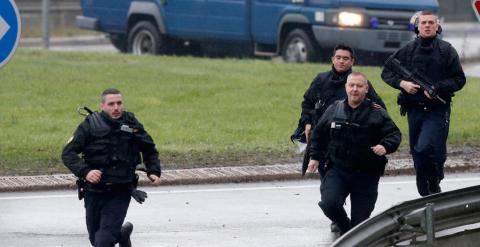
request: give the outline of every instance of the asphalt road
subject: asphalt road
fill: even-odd
[[[143,205],[132,202],[127,219],[135,224],[132,240],[135,247],[152,246],[207,246],[212,247],[241,246],[328,246],[336,237],[329,232],[329,221],[321,212],[317,205],[319,199],[318,180],[302,180],[300,181],[235,184],[200,185],[148,188],[149,197]],[[78,201],[74,191],[0,193],[0,237],[2,246],[20,246],[24,247],[35,246],[88,246],[84,215],[83,201]],[[378,213],[402,201],[413,199],[417,197],[413,176],[400,177],[384,177],[381,181],[378,201],[374,214]],[[444,191],[480,184],[480,174],[451,174],[441,183]]]

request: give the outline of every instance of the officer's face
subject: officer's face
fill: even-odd
[[[123,110],[123,106],[122,95],[120,94],[108,94],[106,95],[105,95],[103,100],[101,104],[101,109],[109,116],[113,119],[118,119],[122,116]]]
[[[355,75],[349,75],[347,78],[347,82],[345,86],[349,103],[351,102],[355,104],[358,104],[362,102],[365,98],[368,91],[368,85],[366,80],[363,76]]]
[[[434,15],[420,15],[418,25],[419,35],[424,38],[434,37],[435,36],[438,29],[438,21],[436,16]]]
[[[348,50],[344,50],[341,49],[337,50],[332,58],[332,62],[334,67],[337,72],[344,72],[348,70],[353,66],[354,60]]]

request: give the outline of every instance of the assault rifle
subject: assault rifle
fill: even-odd
[[[400,61],[393,56],[391,56],[385,63],[385,67],[390,69],[396,74],[403,78],[405,80],[411,81],[420,86],[420,88],[427,92],[431,97],[438,100],[444,104],[447,102],[439,96],[435,87],[429,78],[424,75],[420,71],[416,70],[413,72],[411,72],[403,66],[401,65]]]

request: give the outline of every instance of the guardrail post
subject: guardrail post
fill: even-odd
[[[435,227],[434,220],[435,222],[434,211],[434,203],[427,203],[425,209],[425,227],[427,240],[427,244],[432,245],[433,247],[433,243],[435,239]]]
[[[49,47],[49,14],[50,4],[50,0],[42,0],[42,35],[43,47],[44,49],[48,49]]]

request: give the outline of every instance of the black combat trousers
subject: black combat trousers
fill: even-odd
[[[86,220],[87,228],[89,235],[89,239],[92,245],[96,247],[114,247],[119,240],[121,227],[126,216],[131,198],[131,191],[130,187],[122,186],[122,187],[111,189],[107,189],[103,191],[94,191],[87,189],[85,196]]]
[[[346,232],[363,221],[369,218],[374,208],[378,194],[378,185],[380,176],[366,173],[347,171],[334,166],[326,171],[325,175],[321,180],[320,192],[321,194],[321,200],[318,204],[325,214],[330,220],[338,225],[341,234]],[[345,201],[348,195],[350,195],[351,207],[350,220],[344,208]]]
[[[439,106],[433,109],[426,110],[422,108],[416,108],[408,109],[409,138],[410,146],[410,150],[414,163],[416,174],[417,190],[421,196],[426,196],[431,194],[440,192],[439,182],[444,178],[444,164],[446,160],[447,147],[446,144],[449,130],[450,106]]]

